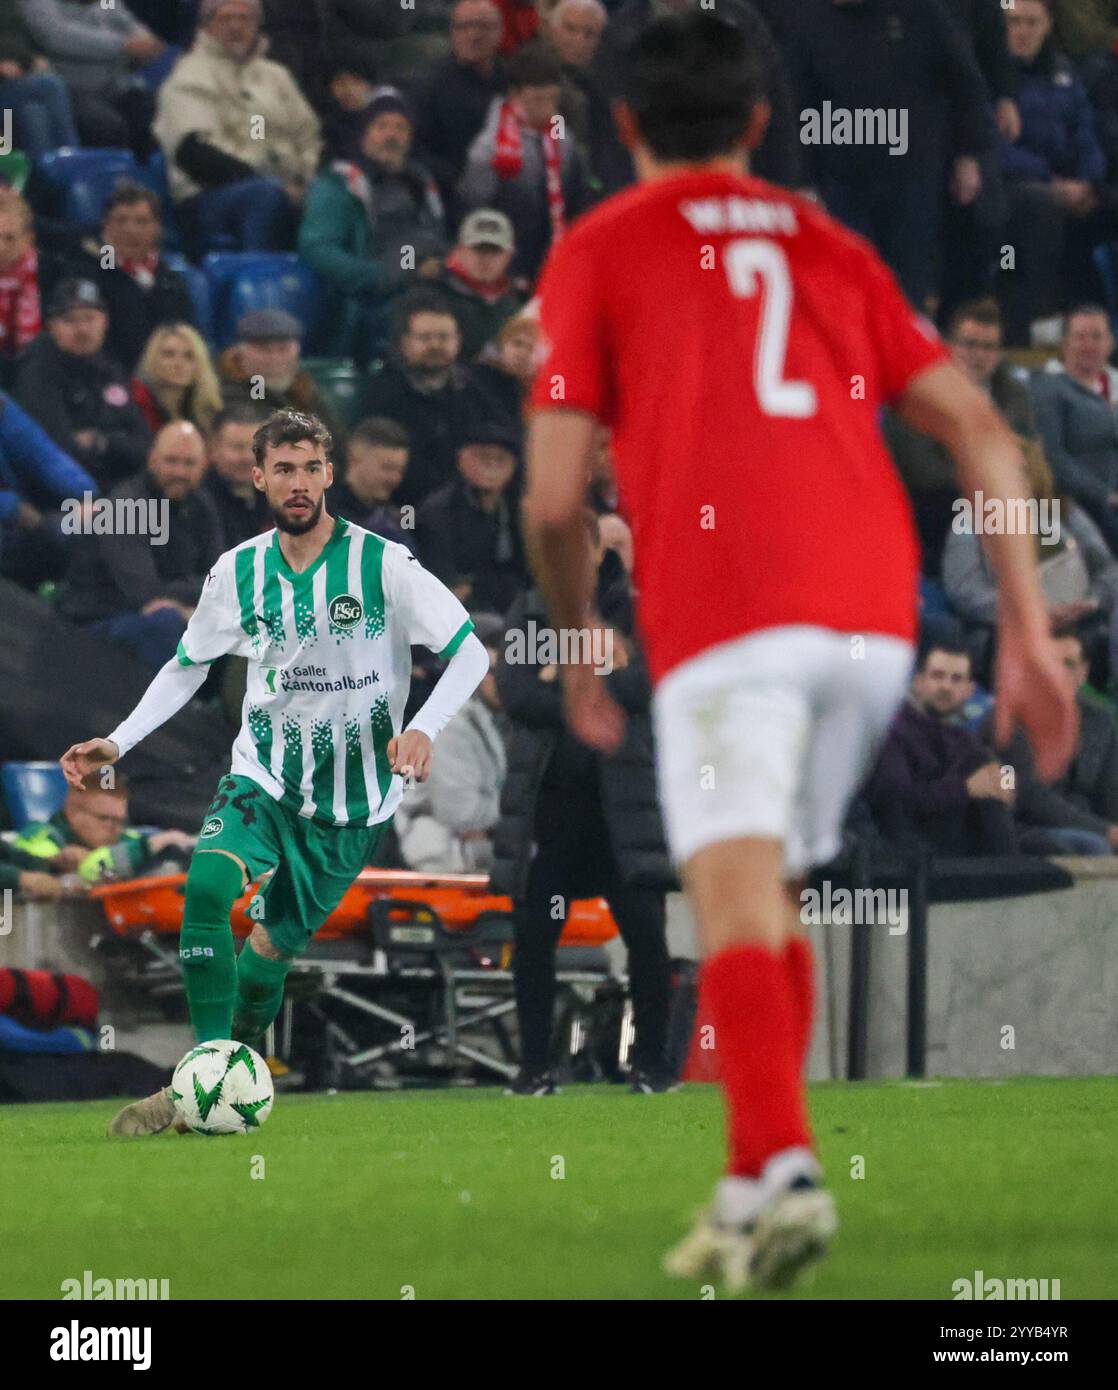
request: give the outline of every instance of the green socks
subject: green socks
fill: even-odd
[[[198,1041],[232,1038],[232,1015],[237,986],[237,968],[230,919],[231,907],[243,890],[243,873],[240,865],[227,855],[215,852],[194,853],[187,878],[183,921],[180,938],[180,957],[191,1020]]]
[[[236,980],[237,986],[236,1014],[233,1023],[233,1037],[254,1047],[280,1011],[283,999],[285,979],[292,963],[290,960],[278,960],[261,957],[246,941],[237,960]]]

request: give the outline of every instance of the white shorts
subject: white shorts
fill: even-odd
[[[840,848],[842,825],[851,800],[868,771],[908,686],[913,662],[913,647],[902,639],[880,635],[857,635],[811,626],[770,628],[718,645],[674,668],[659,684],[653,701],[660,795],[668,841],[678,865],[709,844],[749,836],[778,838],[785,843],[785,876],[796,877],[833,858]]]

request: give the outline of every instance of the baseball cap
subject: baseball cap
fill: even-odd
[[[462,222],[459,237],[460,245],[467,247],[476,247],[484,245],[495,246],[505,251],[513,251],[515,243],[514,232],[511,220],[503,213],[493,209],[479,209],[470,213]]]
[[[304,330],[303,324],[291,314],[283,310],[275,309],[252,310],[241,317],[237,326],[238,339],[243,342],[254,342],[273,341],[283,339],[302,339]]]
[[[107,313],[107,306],[96,284],[91,280],[79,278],[68,278],[59,283],[49,300],[46,311],[48,318],[60,317],[76,309],[95,309]]]

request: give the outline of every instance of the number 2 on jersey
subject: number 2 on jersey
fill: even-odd
[[[785,253],[776,242],[755,238],[740,238],[729,243],[724,250],[724,265],[731,290],[737,297],[750,298],[761,292],[760,324],[754,363],[755,394],[761,408],[767,415],[806,419],[816,413],[817,399],[814,387],[808,382],[787,380],[784,376],[793,294],[793,286]]]

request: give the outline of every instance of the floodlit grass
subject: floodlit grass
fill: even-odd
[[[58,1298],[66,1278],[168,1278],[172,1298],[401,1298],[409,1285],[417,1298],[699,1298],[701,1289],[662,1276],[658,1259],[709,1196],[722,1155],[722,1098],[712,1087],[692,1086],[673,1096],[634,1096],[614,1087],[578,1087],[553,1098],[505,1098],[498,1090],[280,1096],[270,1121],[254,1136],[211,1139],[167,1134],[145,1140],[108,1140],[103,1133],[116,1105],[95,1103],[0,1107],[0,1297]],[[994,1278],[1059,1278],[1063,1299],[1112,1298],[1118,1290],[1118,1208],[1113,1177],[1118,1138],[1118,1080],[1096,1078],[825,1085],[811,1088],[816,1131],[843,1225],[833,1254],[803,1298],[952,1298],[951,1283],[980,1269]],[[856,1155],[864,1159],[864,1178],[854,1178]]]

